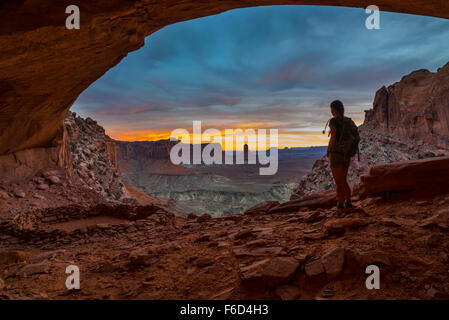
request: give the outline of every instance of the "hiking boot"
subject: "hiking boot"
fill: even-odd
[[[335,211],[331,214],[333,215],[337,215],[337,216],[343,212],[344,208],[345,208],[343,203],[337,203],[337,207]]]
[[[352,204],[351,200],[345,200],[344,203],[344,208],[354,208],[354,206]]]

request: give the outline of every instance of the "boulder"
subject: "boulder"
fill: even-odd
[[[276,287],[275,292],[276,295],[283,300],[295,300],[299,298],[301,294],[301,292],[299,288],[295,286],[291,285],[289,285],[281,284]]]
[[[288,212],[296,212],[302,208],[314,209],[321,208],[329,208],[334,207],[336,203],[335,192],[328,192],[326,193],[318,193],[302,197],[298,199],[289,201],[275,206],[268,210],[269,215],[270,214]]]
[[[33,274],[38,274],[49,273],[50,269],[50,268],[49,264],[45,262],[46,263],[29,264],[24,266],[20,269],[18,273],[21,275],[28,276],[35,275]]]
[[[384,252],[380,250],[376,249],[367,250],[357,249],[351,249],[346,251],[345,258],[347,260],[358,268],[364,268],[369,265],[388,266],[392,264],[390,256]]]
[[[134,266],[137,266],[144,265],[149,258],[151,257],[147,250],[145,249],[138,249],[129,253],[129,256],[128,256],[130,264]]]
[[[211,258],[207,257],[201,257],[196,260],[196,265],[200,268],[202,268],[210,265],[213,264],[214,261]]]
[[[344,263],[345,259],[345,250],[342,248],[337,247],[331,250],[327,253],[321,257],[321,261],[324,267],[326,274],[328,278],[334,278],[338,276],[343,270]]]
[[[449,157],[439,157],[435,158],[399,162],[377,165],[370,168],[367,174],[362,175],[359,182],[352,192],[362,198],[373,195],[389,192],[411,191],[436,192],[449,190],[449,180],[448,176],[449,168]]]
[[[53,184],[60,184],[62,183],[60,178],[54,175],[50,176],[46,179]]]
[[[325,230],[330,233],[337,233],[352,228],[365,226],[371,223],[370,220],[361,218],[343,218],[339,219],[331,219],[325,222],[324,225]]]
[[[296,272],[299,265],[298,261],[296,259],[288,257],[276,257],[274,258],[268,258],[254,263],[248,266],[240,267],[240,277],[243,282],[256,282],[265,286],[273,287],[281,283],[290,281]]]
[[[198,236],[194,239],[194,242],[205,242],[210,241],[210,236],[209,234],[206,234]]]
[[[201,223],[209,220],[212,218],[211,215],[207,214],[204,214],[200,216],[197,219],[197,221]]]
[[[44,184],[41,184],[37,185],[37,189],[40,190],[46,190],[50,187],[48,185],[43,183]]]
[[[318,259],[316,260],[306,264],[305,267],[305,272],[307,276],[311,278],[314,277],[318,276],[324,273],[325,271],[324,267],[320,259]]]
[[[279,201],[266,201],[261,203],[260,203],[253,206],[249,208],[245,211],[244,212],[245,215],[264,214],[268,212],[268,210],[275,206],[279,205]]]
[[[251,257],[275,256],[282,254],[285,250],[281,247],[264,247],[260,248],[236,248],[232,251],[237,258],[246,257],[250,256]]]
[[[26,193],[24,191],[20,190],[14,190],[13,193],[17,198],[24,198],[26,197]]]
[[[59,175],[59,171],[57,170],[47,170],[49,171],[44,171],[42,174],[43,177],[47,179],[48,179],[53,176],[57,176]]]
[[[244,239],[254,236],[254,234],[252,230],[251,230],[248,229],[237,232],[234,236],[234,238],[235,240]]]

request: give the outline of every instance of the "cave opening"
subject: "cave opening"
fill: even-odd
[[[367,27],[368,14],[362,9],[307,6],[271,6],[231,10],[221,14],[187,21],[168,26],[148,37],[143,48],[131,54],[82,93],[71,109],[82,116],[90,116],[99,122],[116,143],[118,165],[125,183],[155,196],[179,201],[179,212],[209,213],[225,215],[243,211],[254,204],[266,201],[287,201],[300,181],[325,152],[328,137],[319,133],[329,116],[328,102],[340,97],[344,100],[348,115],[359,124],[363,124],[363,111],[370,108],[376,89],[399,80],[401,76],[415,69],[427,68],[435,70],[447,60],[447,56],[439,52],[440,40],[445,34],[446,21],[426,17],[380,12],[382,27],[376,31]],[[234,166],[195,164],[174,165],[166,151],[174,145],[168,141],[170,131],[180,128],[191,129],[194,120],[200,120],[206,128],[221,131],[228,127],[241,130],[279,128],[279,173],[269,177],[259,176],[255,170],[256,166],[249,164]],[[334,187],[332,179],[327,178],[316,181],[317,187],[303,192],[330,190]],[[370,163],[397,160],[393,155],[384,158],[378,157]],[[232,150],[236,157],[242,150]],[[226,149],[223,142],[222,148],[225,155]],[[435,57],[429,61],[429,54]]]
[[[0,4],[0,68],[0,233],[1,297],[8,299],[209,299],[444,299],[449,296],[447,267],[449,211],[449,121],[447,109],[449,73],[446,20],[380,12],[380,30],[367,28],[365,9],[281,6],[240,9],[192,21],[239,6],[250,6],[257,1],[183,2],[160,2],[79,0],[82,16],[80,30],[63,30],[61,12],[66,1],[43,1],[11,1]],[[279,169],[275,175],[260,176],[258,164],[228,165],[196,163],[177,165],[166,155],[178,141],[166,140],[174,127],[193,132],[189,125],[199,120],[219,136],[227,129],[279,129]],[[327,136],[320,133],[330,116],[329,102],[336,98],[344,101],[348,115],[359,123],[361,158],[352,162],[349,182],[354,185],[354,208],[335,213],[335,191],[326,156]],[[447,4],[417,0],[405,7],[403,1],[379,0],[391,10],[449,18]],[[224,148],[223,152],[248,159],[255,148],[249,142],[238,148]],[[66,280],[69,270],[81,272],[81,290],[72,291]],[[381,276],[381,291],[367,285],[373,266]],[[345,0],[338,3],[361,6],[358,0]],[[191,148],[203,152],[202,145]],[[315,2],[298,0],[289,3]]]

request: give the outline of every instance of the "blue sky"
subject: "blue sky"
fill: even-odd
[[[326,137],[319,134],[330,115],[328,103],[337,98],[345,103],[348,115],[359,121],[363,120],[363,110],[370,109],[376,90],[382,86],[392,84],[411,71],[424,68],[433,71],[449,61],[449,21],[435,18],[380,12],[381,30],[369,30],[365,28],[366,13],[364,9],[309,6],[267,6],[233,10],[217,15],[170,25],[147,37],[144,47],[130,54],[82,93],[71,109],[81,115],[95,118],[113,138],[125,140],[152,140],[166,137],[175,128],[191,128],[193,120],[202,120],[204,128],[279,128],[282,146],[303,146],[325,144]]]

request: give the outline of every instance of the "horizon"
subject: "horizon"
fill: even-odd
[[[290,147],[286,146],[281,148],[277,147],[269,147],[265,150],[273,149],[271,148],[277,148],[278,150],[293,149],[304,149],[319,148],[323,148],[328,146],[326,145],[320,145],[322,146],[314,145],[309,145],[311,146]],[[168,139],[152,140],[140,140],[132,141],[124,140],[120,140],[112,139],[116,142],[130,143],[155,142],[153,143],[160,142],[168,142],[170,141],[169,137]],[[215,142],[190,143],[185,143],[181,141],[177,140],[179,141],[172,141],[175,142],[180,142],[183,144],[197,145],[199,144],[201,145],[214,144]],[[221,151],[228,152],[244,151],[242,150],[235,150],[237,149],[229,150],[224,149]],[[257,151],[259,150],[255,150],[249,149],[249,151]],[[248,145],[246,142],[244,145]]]

